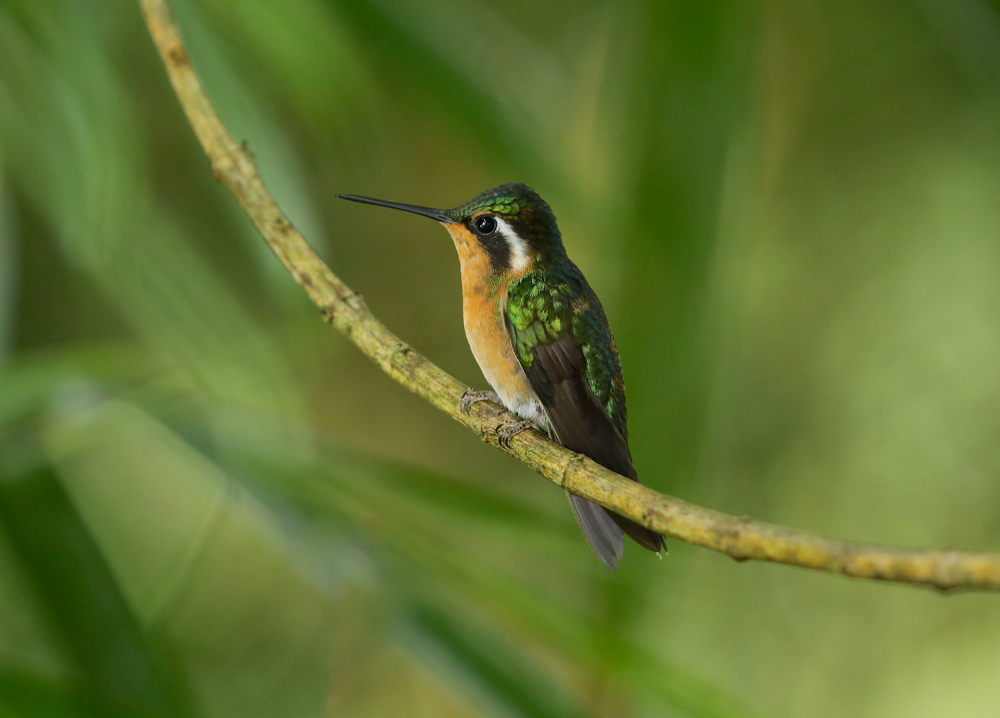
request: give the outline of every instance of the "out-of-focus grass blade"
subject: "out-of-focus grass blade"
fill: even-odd
[[[301,401],[282,354],[234,298],[226,286],[185,239],[177,222],[154,200],[137,127],[136,110],[101,45],[91,16],[74,4],[18,3],[20,13],[32,20],[21,25],[9,20],[0,24],[0,136],[9,150],[9,165],[25,195],[54,231],[64,256],[96,282],[134,329],[197,387],[239,405],[261,407],[274,414],[292,417],[302,414]],[[238,412],[215,415],[215,430],[247,433]],[[296,437],[280,435],[280,425],[256,439],[292,447]]]
[[[28,674],[9,672],[0,672],[0,718],[87,718],[84,706],[86,701],[79,691],[69,686],[46,680]]]
[[[358,47],[365,44],[344,26],[323,0],[301,0],[285,3],[275,3],[264,0],[199,0],[198,4],[207,10],[221,32],[256,59],[264,75],[274,78],[275,90],[300,111],[319,139],[333,139],[343,151],[351,151],[344,144],[357,140],[370,149],[363,132],[373,118],[371,69],[359,56]],[[175,4],[179,19],[214,104],[225,103],[226,88],[213,81],[214,69],[208,66],[212,58],[208,56],[202,73],[202,39],[191,36],[190,23],[196,19],[189,16],[194,6],[190,0]],[[245,119],[227,114],[222,106],[219,110],[235,133]]]
[[[303,162],[287,126],[276,119],[286,114],[261,92],[260,83],[250,83],[245,69],[238,65],[243,57],[235,57],[214,26],[204,20],[201,8],[190,2],[173,2],[173,9],[183,30],[187,47],[196,62],[199,74],[214,105],[234,137],[246,142],[252,150],[255,162],[268,187],[287,215],[321,253],[324,236]],[[268,279],[267,285],[294,303],[289,305],[299,312],[303,306],[300,288],[288,280],[288,274],[250,223],[237,203],[227,196],[222,203],[232,216],[232,224],[243,229],[247,245],[264,269]],[[344,64],[335,51],[336,42],[328,42],[318,47],[334,57],[311,57],[320,68],[330,67],[332,72]],[[308,37],[288,38],[285,55],[301,60],[299,52],[317,47]],[[300,7],[300,3],[271,4],[270,11],[280,17]],[[237,18],[248,8],[241,3],[229,4]],[[294,26],[317,32],[319,28],[303,19]],[[331,88],[323,96],[341,98],[337,88]],[[353,104],[345,101],[344,112],[348,112]],[[314,77],[298,77],[300,83]],[[226,19],[232,23],[236,19],[227,15]],[[273,32],[274,24],[266,26]]]
[[[925,16],[928,27],[936,36],[969,82],[980,86],[985,90],[994,94],[1000,91],[1000,8],[997,3],[986,0],[958,0],[948,3],[937,3],[932,0],[917,0],[913,3]]]
[[[419,651],[441,659],[446,668],[472,684],[490,698],[516,715],[534,718],[569,718],[583,715],[579,708],[573,707],[565,688],[560,689],[539,664],[532,666],[533,661],[523,654],[519,654],[496,636],[460,623],[454,615],[448,615],[429,605],[416,605],[409,617],[409,624],[424,640],[431,642],[431,650],[421,644]]]
[[[259,454],[247,458],[241,465],[263,479],[269,487],[292,495],[309,485],[324,485],[367,494],[373,507],[382,499],[407,504],[411,502],[475,519],[522,524],[538,523],[550,519],[549,514],[532,504],[528,497],[519,497],[499,486],[489,486],[438,473],[422,468],[338,447],[328,447],[322,457],[296,467]],[[261,447],[245,447],[257,451]]]
[[[529,716],[555,708],[534,705],[534,687],[506,668],[518,665],[511,655],[531,644],[579,671],[610,671],[651,704],[672,706],[683,714],[705,718],[731,718],[753,714],[713,684],[646,652],[616,631],[630,621],[616,621],[595,631],[595,615],[606,603],[621,609],[635,602],[610,601],[607,593],[612,575],[595,563],[573,524],[568,531],[554,533],[550,516],[496,490],[376,458],[333,449],[334,462],[323,460],[295,469],[269,461],[260,452],[244,464],[263,478],[264,485],[316,518],[326,517],[368,535],[384,564],[384,580],[406,616],[458,616],[462,607],[499,632],[519,636],[518,647],[507,646],[497,664],[480,665],[496,651],[491,646],[484,655],[465,653],[480,644],[479,638],[464,636],[462,626],[431,624],[442,631],[440,648],[447,646],[452,668],[479,676],[476,680],[505,695],[511,682],[513,694],[501,698]],[[489,510],[494,501],[501,507],[497,514]],[[628,582],[614,591],[630,590]]]
[[[441,503],[412,496],[385,485],[385,478],[369,466],[364,471],[348,463],[342,468],[329,466],[271,475],[263,484],[308,516],[364,536],[372,543],[376,553],[395,574],[398,587],[391,592],[408,591],[414,584],[430,591],[439,581],[444,590],[470,596],[470,600],[516,607],[526,612],[528,624],[545,626],[545,635],[573,636],[579,615],[574,612],[579,601],[570,598],[554,604],[547,592],[580,584],[592,571],[588,556],[581,554],[561,565],[552,563],[561,551],[577,537],[553,533],[540,514],[511,501],[505,514],[500,500],[501,516],[491,515],[488,509],[489,493],[478,495],[466,486],[469,495]]]
[[[410,6],[399,4],[390,8],[376,1],[346,2],[326,0],[357,37],[362,37],[373,50],[369,59],[373,64],[388,63],[382,67],[407,84],[432,91],[440,103],[448,107],[449,113],[461,118],[474,129],[479,140],[510,158],[534,166],[550,159],[540,138],[521,108],[516,108],[501,88],[511,87],[502,76],[506,72],[513,82],[533,82],[533,77],[551,77],[550,67],[525,68],[517,73],[498,61],[485,72],[472,68],[480,62],[468,62],[475,50],[456,35],[448,36],[447,26],[456,24],[454,17],[449,18],[444,8]],[[455,6],[452,12],[468,14],[468,6]],[[537,55],[521,58],[527,63],[534,61]],[[491,59],[480,52],[480,58],[489,63]],[[496,34],[496,40],[504,43],[503,34]],[[458,51],[463,43],[470,54]],[[440,18],[431,17],[440,11]]]
[[[624,321],[618,324],[619,345],[627,361],[629,387],[642,386],[643,392],[629,392],[630,438],[639,469],[658,476],[693,477],[700,449],[701,416],[706,412],[713,332],[706,325],[709,275],[715,250],[721,183],[732,130],[750,82],[740,82],[742,37],[753,27],[753,12],[725,0],[691,4],[645,2],[630,51],[633,67],[626,96],[629,109],[621,152],[630,159],[621,176],[629,208],[630,225],[619,228],[627,277]],[[675,480],[669,490],[684,493]]]
[[[2,155],[0,153],[0,367],[4,364],[13,336],[13,322],[15,316],[19,274],[15,244],[11,198],[6,190],[7,186],[3,172]]]
[[[89,709],[108,716],[163,718],[191,714],[183,681],[162,648],[146,637],[128,606],[91,536],[51,469],[40,469],[31,474],[0,479],[0,521],[60,636],[84,676],[80,690]]]
[[[93,342],[67,349],[22,353],[14,360],[4,365],[0,363],[0,426],[13,425],[48,408],[60,391],[83,383],[109,392],[116,390],[161,397],[165,393],[174,397],[184,389],[184,383],[170,384],[160,375],[165,367],[156,355],[134,344],[109,342],[104,344]],[[162,383],[157,387],[152,387],[154,376]]]
[[[214,464],[149,415],[125,402],[109,402],[88,408],[63,407],[47,434],[47,446],[68,491],[140,620],[169,639],[201,705],[211,716],[315,716],[322,706],[338,644],[335,638],[356,616],[351,601],[339,602],[305,573],[265,509],[251,499]]]
[[[675,662],[668,662],[633,644],[628,646],[629,666],[620,674],[623,681],[627,683],[634,696],[643,698],[650,706],[671,705],[693,718],[763,718],[763,714],[757,712],[715,684],[696,675]]]

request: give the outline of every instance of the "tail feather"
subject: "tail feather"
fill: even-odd
[[[612,570],[617,569],[617,561],[622,557],[624,549],[623,528],[618,524],[617,520],[602,507],[586,499],[567,492],[569,501],[577,521],[590,546],[601,561]]]
[[[611,519],[632,539],[638,544],[651,551],[658,553],[662,550],[667,553],[666,545],[663,536],[631,520],[605,510]]]

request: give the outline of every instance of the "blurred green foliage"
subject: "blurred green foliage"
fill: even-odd
[[[994,716],[1000,713],[1000,605],[994,595],[950,596],[730,560],[674,542],[663,563],[631,547],[617,574],[606,571],[587,549],[560,492],[391,382],[321,320],[211,174],[172,93],[132,1],[0,0],[0,716],[781,716]],[[484,386],[462,334],[458,271],[449,240],[434,223],[331,200],[340,191],[447,207],[501,181],[528,181],[555,207],[569,250],[605,302],[624,361],[635,464],[649,485],[714,508],[860,540],[934,547],[1000,549],[1000,12],[984,0],[702,2],[318,0],[176,0],[175,9],[195,64],[232,132],[248,142],[278,200],[325,258],[395,332],[464,381]]]

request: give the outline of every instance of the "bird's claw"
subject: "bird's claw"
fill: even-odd
[[[510,449],[513,437],[526,429],[534,426],[533,422],[529,420],[515,422],[506,421],[499,424],[496,429],[499,445],[505,449]],[[480,391],[469,387],[463,392],[460,402],[460,410],[468,415],[473,404],[482,401],[489,401],[500,404],[499,396],[494,391]]]
[[[460,409],[462,413],[468,414],[471,409],[472,402],[471,400],[470,393],[474,391],[471,387],[466,388],[461,397],[460,404]]]
[[[482,401],[491,401],[499,403],[499,397],[494,391],[484,391],[474,390],[471,386],[463,392],[460,402],[460,409],[463,413],[468,414],[473,404]]]
[[[527,429],[532,427],[533,423],[529,420],[525,420],[518,422],[504,422],[498,425],[496,430],[498,437],[498,441],[501,447],[507,449],[511,449],[511,440],[518,434]]]

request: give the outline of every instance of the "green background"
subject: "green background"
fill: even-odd
[[[847,716],[1000,716],[1000,604],[995,594],[949,595],[731,559],[674,541],[665,561],[629,545],[619,572],[607,572],[586,546],[560,491],[392,382],[321,319],[214,177],[175,100],[135,5],[124,0],[0,0],[0,717],[59,716]],[[195,65],[234,136],[247,142],[278,201],[316,249],[394,332],[465,383],[485,386],[463,336],[458,265],[446,232],[429,220],[334,200],[341,191],[448,208],[499,182],[527,181],[555,208],[568,250],[603,300],[624,360],[634,461],[646,484],[698,504],[845,538],[911,546],[1000,550],[1000,10],[985,0],[691,2],[588,0],[176,0],[175,9]]]

